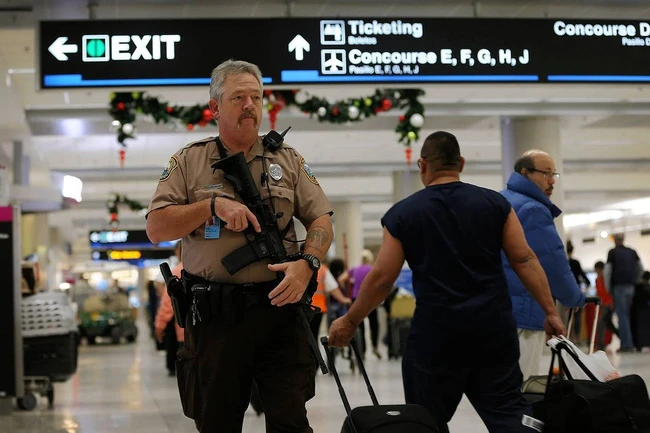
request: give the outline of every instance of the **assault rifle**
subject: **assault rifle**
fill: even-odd
[[[267,203],[262,200],[260,193],[255,183],[243,153],[240,152],[220,160],[212,165],[213,170],[219,169],[224,171],[225,177],[233,186],[242,199],[244,203],[257,219],[262,230],[258,234],[250,224],[243,232],[247,240],[247,245],[243,246],[224,257],[221,261],[225,268],[231,275],[250,264],[268,257],[272,263],[278,263],[297,260],[300,256],[288,255],[283,243],[283,235],[277,224],[277,220],[282,217],[282,213],[273,214]],[[316,289],[317,281],[312,278],[297,308],[299,317],[307,335],[309,343],[316,357],[321,370],[323,374],[328,374],[328,369],[319,350],[318,345],[311,331],[307,314],[313,312],[311,304],[311,298]]]

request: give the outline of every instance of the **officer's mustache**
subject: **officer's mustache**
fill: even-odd
[[[251,118],[255,120],[257,120],[257,117],[254,111],[250,110],[252,111],[247,111],[243,113],[240,117],[240,120],[242,120],[246,118]]]

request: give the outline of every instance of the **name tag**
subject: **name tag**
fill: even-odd
[[[210,217],[205,224],[205,232],[204,239],[218,239],[220,236],[220,229],[221,219],[214,217]]]

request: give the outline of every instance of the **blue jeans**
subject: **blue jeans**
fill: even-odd
[[[630,349],[634,348],[631,329],[630,316],[631,309],[634,292],[634,284],[618,284],[613,286],[612,292],[615,305],[615,311],[618,317],[620,338],[621,342],[621,349]]]

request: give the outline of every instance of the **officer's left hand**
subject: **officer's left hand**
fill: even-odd
[[[328,339],[328,345],[335,347],[347,347],[354,336],[356,331],[356,327],[349,319],[347,315],[344,315],[334,321],[330,327],[330,331]]]
[[[313,274],[313,271],[305,260],[297,260],[297,261],[268,265],[268,269],[275,272],[283,272],[285,275],[283,279],[274,290],[269,293],[269,297],[272,305],[279,306],[283,306],[289,304],[296,303],[300,301],[306,289]]]

